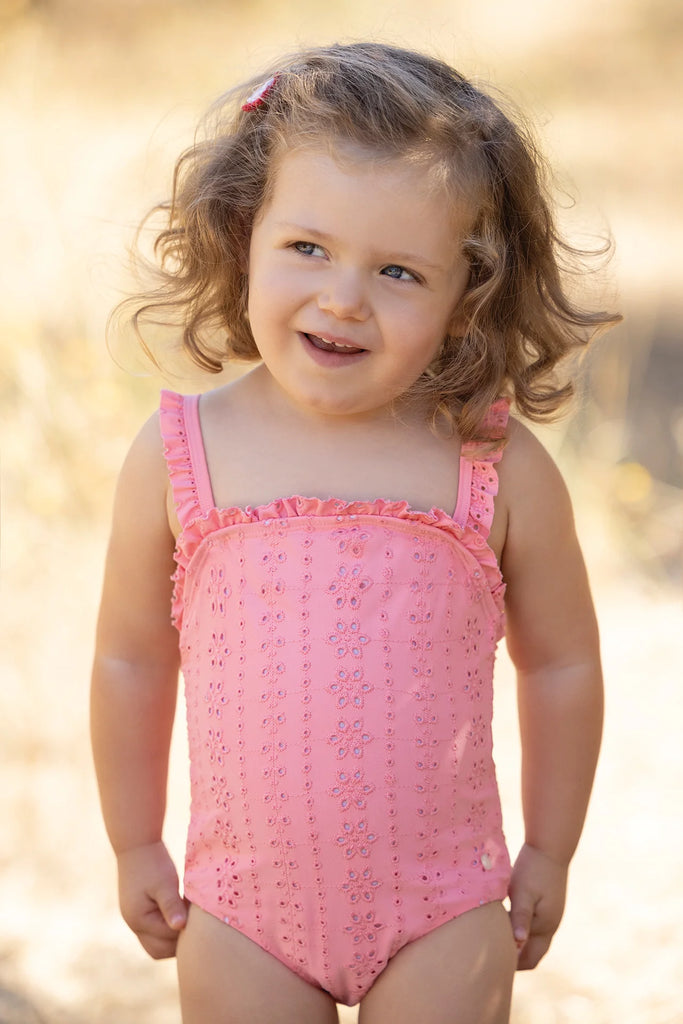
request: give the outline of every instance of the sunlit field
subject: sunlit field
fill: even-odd
[[[617,256],[587,287],[626,314],[626,322],[598,344],[586,363],[583,392],[573,418],[541,431],[572,488],[602,626],[607,690],[607,720],[603,755],[585,834],[573,868],[568,912],[550,953],[536,971],[518,977],[513,1024],[678,1024],[683,1018],[683,784],[681,679],[683,675],[683,302],[680,297],[682,9],[674,0],[519,1],[477,0],[319,4],[200,0],[0,0],[0,415],[2,426],[2,559],[0,685],[0,1024],[179,1024],[173,964],[149,962],[117,914],[114,865],[100,820],[87,734],[89,668],[113,485],[123,454],[138,426],[154,410],[162,380],[146,370],[129,337],[112,338],[113,358],[104,341],[107,314],[128,284],[125,252],[140,216],[167,191],[172,160],[191,139],[195,123],[213,96],[282,52],[309,43],[371,37],[428,49],[511,96],[528,113],[557,171],[563,223],[572,237],[589,245],[611,230]],[[514,681],[503,650],[500,658],[496,720],[497,759],[511,849],[521,842]],[[174,746],[167,841],[181,860],[187,797],[182,722]],[[170,386],[200,390],[215,380],[173,381]],[[356,1011],[342,1010],[344,1024],[356,1021]]]

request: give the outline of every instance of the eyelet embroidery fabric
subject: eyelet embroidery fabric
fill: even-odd
[[[503,581],[487,540],[492,520],[500,448],[473,445],[462,448],[459,503],[453,517],[441,510],[415,511],[404,502],[347,502],[301,497],[282,498],[258,508],[215,508],[199,431],[198,397],[162,393],[161,426],[181,531],[178,541],[172,616],[179,631],[190,749],[192,802],[185,871],[185,893],[192,901],[244,933],[305,978],[350,1006],[358,1002],[398,948],[463,912],[506,895],[510,871],[491,751],[492,679],[496,645],[503,632]],[[504,436],[509,405],[494,405],[487,425],[493,441]]]

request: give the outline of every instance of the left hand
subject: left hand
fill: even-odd
[[[525,843],[520,852],[513,868],[509,889],[511,904],[510,915],[514,938],[519,952],[518,970],[533,969],[546,953],[562,918],[566,895],[568,867],[554,860],[540,850]]]

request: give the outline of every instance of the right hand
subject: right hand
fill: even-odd
[[[156,960],[175,956],[179,932],[184,928],[187,920],[187,902],[180,897],[178,874],[164,843],[158,842],[126,850],[118,855],[119,899],[122,916],[149,955]]]

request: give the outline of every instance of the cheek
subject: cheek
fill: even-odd
[[[410,388],[421,376],[434,360],[441,347],[443,338],[436,338],[431,334],[426,336],[416,331],[412,336],[407,332],[401,345],[396,348],[394,361],[393,378],[402,390]]]
[[[266,267],[257,265],[252,267],[252,271],[249,276],[249,313],[251,318],[257,317],[262,320],[267,320],[273,318],[281,307],[286,290],[281,276]]]
[[[291,306],[297,295],[301,294],[301,285],[296,276],[291,273],[288,268],[276,264],[256,267],[249,280],[250,296],[254,302],[279,308],[287,305]]]
[[[403,317],[399,324],[402,354],[406,364],[419,368],[419,373],[431,363],[439,351],[448,333],[448,324],[443,317],[431,317],[428,310],[422,315]]]

